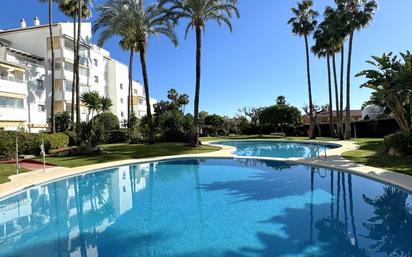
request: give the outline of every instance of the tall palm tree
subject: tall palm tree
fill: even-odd
[[[315,138],[314,127],[315,125],[313,113],[312,87],[311,85],[310,66],[309,45],[308,41],[308,37],[315,29],[317,25],[316,17],[318,16],[318,12],[312,9],[313,5],[313,0],[304,0],[298,4],[297,8],[291,8],[292,11],[295,16],[291,18],[288,22],[292,27],[293,34],[304,37],[306,53],[306,65],[308,86],[309,100],[310,129],[309,130],[310,138]]]
[[[117,35],[121,37],[121,39],[119,43],[122,49],[130,51],[129,62],[129,75],[128,98],[127,105],[128,103],[127,122],[128,132],[130,141],[131,137],[131,118],[133,115],[133,64],[135,48],[134,46],[135,44],[134,31],[125,29],[125,27],[118,26],[117,24],[122,23],[128,23],[128,17],[121,16],[122,14],[120,11],[123,6],[127,4],[124,0],[112,0],[103,5],[98,6],[96,8],[100,15],[93,25],[93,32],[97,32],[98,30],[102,29],[102,33],[101,33],[98,41],[98,45],[101,46],[112,36]],[[119,20],[123,18],[120,22]]]
[[[326,21],[323,21],[318,27],[314,34],[315,44],[312,48],[312,52],[319,57],[326,57],[327,63],[328,85],[329,106],[328,107],[329,117],[329,121],[330,133],[332,137],[336,137],[336,135],[333,123],[333,104],[332,93],[331,70],[330,57],[332,53],[333,55],[332,48],[330,42],[330,37]]]
[[[353,46],[354,32],[368,26],[373,19],[374,13],[377,8],[377,2],[374,0],[336,0],[339,9],[343,14],[344,12],[345,22],[343,25],[346,29],[349,35],[348,50],[347,68],[346,81],[346,104],[345,127],[345,139],[351,139],[351,126],[350,103],[350,93],[351,71],[352,54]]]
[[[194,126],[193,145],[196,146],[199,144],[199,105],[200,97],[201,75],[201,62],[202,40],[202,31],[205,31],[205,27],[207,22],[212,20],[216,21],[219,25],[223,23],[227,25],[230,31],[232,30],[231,18],[235,15],[238,19],[240,16],[239,12],[236,6],[238,0],[169,0],[174,5],[170,8],[176,15],[177,19],[184,18],[189,20],[186,29],[185,36],[187,36],[190,29],[194,29],[196,33],[196,84],[194,106]]]
[[[53,13],[53,0],[38,0],[41,2],[47,2],[48,4],[48,18],[49,34],[50,40],[48,43],[50,44],[51,56],[51,111],[51,119],[50,117],[51,132],[54,133],[56,132],[55,125],[55,105],[54,107],[55,101],[55,85],[54,87],[55,81],[55,55],[54,48],[53,31],[52,27]]]
[[[97,113],[100,109],[101,105],[101,99],[98,92],[96,91],[89,91],[91,92],[86,92],[81,95],[80,98],[82,102],[88,109],[88,118],[90,121],[92,116],[93,118],[95,110]]]
[[[105,113],[109,112],[111,108],[113,105],[113,103],[110,97],[104,96],[105,97],[100,97],[99,113],[100,112]]]
[[[153,124],[149,91],[149,83],[146,60],[146,53],[148,46],[148,38],[151,36],[163,35],[169,38],[176,47],[178,43],[176,35],[174,31],[174,27],[175,23],[169,11],[164,8],[165,0],[145,7],[143,1],[137,0],[110,0],[100,8],[101,15],[94,25],[94,31],[101,29],[103,30],[100,36],[99,42],[103,42],[114,35],[118,35],[125,38],[128,46],[133,46],[133,51],[139,52],[142,69],[142,73],[144,85],[147,113],[147,117],[149,128],[149,144],[154,143],[154,137]]]
[[[59,9],[66,15],[73,18],[73,59],[74,65],[77,61],[77,57],[78,55],[76,46],[77,44],[77,22],[79,10],[78,5],[79,0],[59,0]],[[78,69],[73,69],[72,85],[71,114],[71,118],[74,123],[75,119],[75,105],[76,85],[75,87],[76,81],[76,74],[78,73]],[[81,18],[87,18],[91,16],[91,12],[89,6],[90,0],[82,1],[81,14]],[[72,126],[73,131],[75,128],[75,126]]]

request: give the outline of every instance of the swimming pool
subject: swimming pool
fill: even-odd
[[[233,257],[256,256],[409,256],[412,252],[412,221],[411,196],[405,191],[354,175],[327,169],[279,162],[249,159],[183,159],[118,167],[75,177],[32,188],[0,201],[0,257],[18,256],[47,257],[61,256],[138,257],[152,256],[212,256]]]
[[[221,145],[231,146],[236,148],[234,154],[241,156],[275,157],[278,158],[289,158],[293,157],[304,158],[317,157],[325,154],[325,150],[333,149],[340,147],[340,145],[328,143],[320,143],[280,141],[272,141],[268,140],[264,141],[250,140],[241,141],[235,140],[237,141],[224,141],[212,142],[212,144]]]

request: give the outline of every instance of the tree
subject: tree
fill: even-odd
[[[113,105],[112,101],[109,97],[105,96],[104,97],[100,97],[100,99],[99,110],[97,111],[104,113],[109,112],[111,108]]]
[[[312,90],[310,72],[310,61],[308,40],[308,36],[315,30],[317,23],[315,19],[318,15],[318,13],[312,9],[313,4],[313,0],[304,0],[298,4],[297,8],[293,8],[291,9],[295,17],[293,17],[287,22],[292,26],[292,30],[293,34],[304,37],[306,53],[306,67],[308,86],[309,100],[309,104],[310,110],[309,109],[310,122],[310,126],[309,133],[311,139],[315,138],[313,131],[314,129],[313,109]]]
[[[353,44],[354,32],[363,28],[367,26],[373,19],[374,13],[377,8],[377,2],[374,0],[337,0],[338,9],[343,13],[345,18],[345,23],[341,25],[345,28],[349,35],[349,40],[347,65],[346,86],[346,104],[345,127],[345,139],[351,139],[351,126],[350,103],[350,99],[351,67]]]
[[[100,97],[97,91],[89,91],[91,92],[86,92],[82,94],[80,98],[83,103],[88,109],[88,120],[89,120],[95,115],[93,115],[95,111],[97,112],[100,108],[100,103],[101,105],[100,98]]]
[[[148,38],[154,36],[163,35],[170,39],[176,47],[178,43],[174,30],[175,21],[169,11],[164,7],[165,1],[149,5],[145,8],[143,1],[137,0],[110,0],[101,8],[106,8],[101,11],[104,16],[94,23],[95,30],[100,28],[104,29],[101,36],[102,42],[114,35],[124,36],[129,46],[133,47],[133,51],[139,52],[141,64],[146,104],[147,112],[147,120],[149,129],[148,133],[150,145],[154,143],[154,130],[151,109],[151,104],[149,92],[149,81],[147,69],[146,59],[148,44]]]
[[[169,0],[174,5],[170,8],[175,13],[177,19],[184,18],[188,19],[189,21],[186,27],[186,36],[191,28],[194,28],[196,33],[196,85],[194,105],[194,125],[193,146],[197,146],[199,143],[199,108],[201,76],[201,61],[202,39],[202,34],[205,30],[206,23],[211,20],[217,21],[219,25],[223,23],[228,26],[230,31],[232,31],[231,19],[234,13],[238,18],[240,17],[239,12],[236,6],[238,0]]]
[[[312,49],[315,55],[319,57],[326,57],[327,63],[328,88],[329,104],[328,112],[329,114],[329,122],[330,132],[332,137],[336,137],[336,135],[333,123],[333,110],[332,89],[331,74],[330,55],[333,54],[330,37],[331,38],[328,26],[326,21],[323,21],[318,27],[314,34],[314,38],[316,42]]]
[[[66,15],[73,18],[73,57],[74,65],[72,81],[71,114],[71,120],[74,121],[75,119],[76,83],[76,75],[78,72],[78,67],[76,68],[76,64],[78,56],[77,46],[76,48],[77,42],[77,37],[76,33],[77,27],[77,18],[79,13],[78,9],[79,0],[59,0],[59,9]],[[91,12],[89,8],[89,0],[81,2],[81,18],[87,18],[91,16]],[[73,130],[76,128],[73,126]]]
[[[408,131],[409,127],[408,122],[405,116],[405,111],[403,107],[404,103],[406,100],[406,95],[402,93],[402,88],[400,84],[399,76],[401,68],[404,64],[399,61],[392,53],[384,54],[380,57],[372,56],[372,60],[366,62],[373,65],[375,69],[365,70],[357,74],[356,77],[363,76],[368,80],[360,86],[369,88],[375,91],[384,99],[384,103],[391,111],[395,119],[402,131]]]
[[[123,0],[119,1],[112,0],[103,5],[99,5],[96,9],[100,15],[94,23],[93,26],[93,32],[97,32],[98,30],[102,30],[97,43],[100,47],[110,38],[117,35],[121,37],[119,44],[122,49],[130,52],[129,59],[129,73],[128,96],[127,126],[128,130],[129,140],[131,140],[132,121],[133,113],[133,69],[134,55],[136,48],[135,31],[126,26],[132,26],[130,17],[122,16],[125,14],[120,10],[129,4]]]
[[[72,122],[69,112],[63,112],[61,113],[56,113],[55,121],[56,131],[57,132],[61,132],[68,131]]]
[[[55,55],[54,50],[53,29],[52,30],[53,25],[52,23],[53,17],[53,0],[38,0],[41,2],[47,2],[48,4],[48,17],[49,35],[50,39],[48,41],[49,46],[50,44],[51,58],[51,111],[50,109],[51,114],[50,122],[51,128],[51,132],[54,133],[56,132],[55,121],[55,107],[54,109],[55,101],[55,85],[54,87],[55,79]]]

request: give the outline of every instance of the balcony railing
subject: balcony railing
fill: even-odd
[[[23,83],[24,85],[25,81],[23,80],[17,79],[9,77],[1,76],[0,75],[0,80],[13,81],[11,82]]]

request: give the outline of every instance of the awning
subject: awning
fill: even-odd
[[[10,63],[0,62],[0,67],[3,67],[4,68],[17,70],[23,72],[25,72],[25,68],[18,65],[15,65]]]

